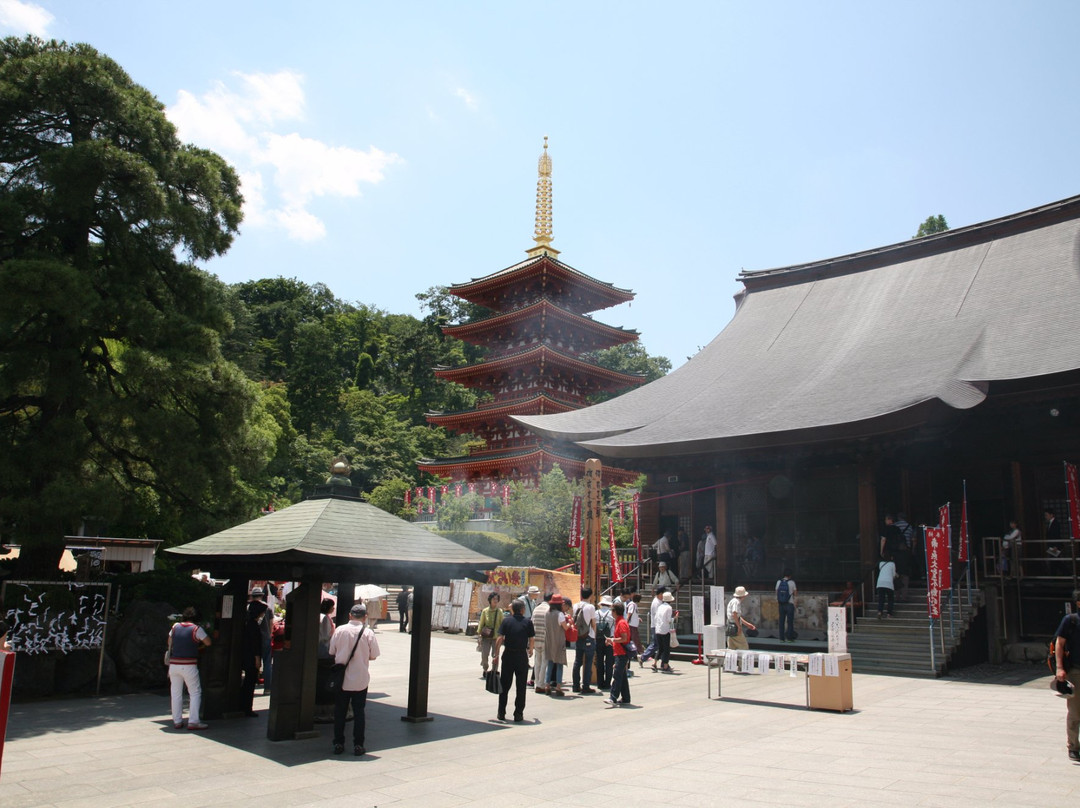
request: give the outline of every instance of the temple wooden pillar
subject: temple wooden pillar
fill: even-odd
[[[881,531],[878,524],[876,472],[876,462],[869,460],[860,460],[858,464],[858,502],[860,546],[860,566],[862,572],[875,567],[880,554],[880,541]],[[872,593],[877,581],[872,579],[869,583]]]
[[[432,717],[428,715],[430,650],[433,591],[432,583],[418,583],[413,586],[413,615],[411,625],[411,642],[407,712],[400,720],[416,723],[430,721]]]
[[[274,741],[308,738],[318,736],[314,723],[319,620],[322,591],[320,580],[305,580],[286,597],[287,621],[289,632],[289,646],[275,653],[267,737]]]
[[[717,538],[715,571],[711,581],[706,575],[706,585],[714,585],[720,579],[730,592],[737,584],[731,574],[731,566],[730,561],[732,557],[731,544],[728,527],[728,486],[715,488],[715,524],[712,525]]]

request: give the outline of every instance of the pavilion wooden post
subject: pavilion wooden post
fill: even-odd
[[[269,739],[275,741],[315,737],[319,734],[314,728],[315,686],[318,644],[319,606],[322,594],[321,581],[312,579],[304,581],[286,598],[290,633],[289,648],[276,652],[267,733]]]
[[[602,462],[597,459],[590,459],[585,462],[584,483],[585,487],[584,510],[584,533],[582,547],[582,586],[592,589],[599,603],[600,583],[599,556],[602,532]],[[593,681],[600,682],[602,656],[598,646],[594,655],[595,676]],[[598,645],[603,639],[598,635],[596,641]]]
[[[432,717],[428,715],[429,672],[431,628],[433,593],[431,583],[418,583],[413,586],[413,616],[411,624],[411,648],[409,674],[409,689],[406,715],[401,716],[401,720],[414,723],[431,721]]]

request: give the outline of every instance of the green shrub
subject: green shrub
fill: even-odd
[[[519,565],[521,556],[520,549],[515,539],[500,533],[480,531],[432,531],[460,545],[497,559],[504,565]]]

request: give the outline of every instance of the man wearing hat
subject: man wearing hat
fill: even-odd
[[[535,586],[529,586],[525,595],[521,599],[524,606],[524,614],[525,618],[531,620],[534,611],[540,600],[540,589]]]
[[[670,651],[671,635],[674,630],[675,611],[672,605],[676,599],[670,592],[664,591],[661,596],[661,603],[657,609],[656,623],[654,627],[654,634],[657,644],[656,653],[652,667],[653,671],[657,671],[657,662],[659,662],[662,670],[666,672],[671,672],[670,662]]]
[[[264,693],[270,691],[272,680],[272,643],[273,611],[265,600],[265,591],[263,587],[257,585],[251,591],[251,598],[248,609],[248,616],[257,625],[261,640],[259,657],[261,658],[262,674]]]
[[[531,621],[534,627],[535,636],[533,662],[533,675],[528,684],[536,687],[536,692],[548,692],[542,683],[546,668],[547,659],[545,655],[546,619],[550,607],[549,602],[551,595],[547,595],[533,607]],[[530,591],[528,599],[533,599],[534,594]],[[530,586],[530,590],[536,589]],[[540,594],[538,589],[536,595]]]
[[[737,625],[737,635],[727,637],[727,648],[737,650],[749,650],[749,644],[745,633],[745,629],[756,630],[755,626],[742,617],[742,602],[749,592],[742,586],[737,586],[733,596],[726,608],[727,623]]]
[[[344,750],[345,726],[348,709],[351,704],[354,718],[353,739],[355,756],[365,755],[365,709],[370,679],[369,663],[378,657],[380,652],[377,640],[373,632],[366,630],[367,608],[362,604],[356,604],[350,610],[348,623],[338,628],[331,637],[329,651],[336,664],[345,665],[344,676],[340,690],[336,695],[334,718],[333,754],[342,754]]]
[[[614,634],[615,619],[612,609],[612,599],[606,595],[601,598],[596,617],[596,634],[597,638],[596,651],[596,661],[598,684],[599,689],[606,690],[610,689],[614,663],[614,648],[605,641]]]
[[[658,564],[658,571],[654,577],[653,587],[658,587],[662,586],[673,592],[677,590],[679,586],[679,579],[677,575],[669,569],[667,562],[661,561]]]
[[[1080,685],[1080,606],[1080,589],[1073,591],[1074,612],[1065,616],[1055,634],[1055,658],[1056,664],[1055,683],[1070,682],[1074,688]],[[1072,695],[1067,698],[1067,716],[1066,721],[1068,756],[1073,761],[1080,762],[1080,696]]]

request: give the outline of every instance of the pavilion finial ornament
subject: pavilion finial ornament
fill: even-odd
[[[548,151],[548,136],[544,136],[544,149],[538,161],[538,174],[534,236],[536,246],[526,251],[528,255],[534,257],[544,254],[557,255],[559,251],[550,246],[553,237],[552,220],[552,186],[551,182],[552,164]]]

